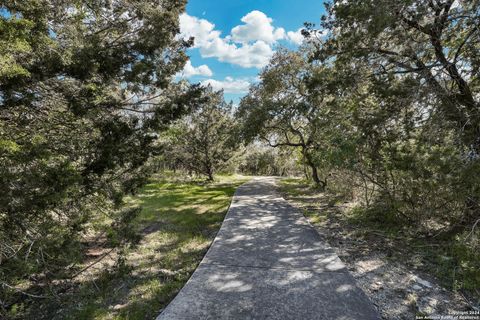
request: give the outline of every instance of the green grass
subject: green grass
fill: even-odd
[[[154,319],[184,285],[203,257],[221,224],[236,188],[249,179],[239,176],[220,176],[215,183],[208,184],[180,182],[169,179],[154,179],[139,192],[137,196],[127,199],[130,206],[142,205],[142,210],[135,223],[143,238],[139,245],[127,253],[124,267],[112,272],[102,272],[96,275],[94,279],[86,279],[78,291],[71,295],[71,301],[62,307],[58,318],[65,319]]]
[[[284,178],[280,180],[280,186],[283,192],[287,193],[289,196],[294,197],[304,196],[310,194],[313,189],[313,185],[308,182],[307,180],[300,178]]]

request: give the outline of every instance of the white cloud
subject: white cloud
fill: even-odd
[[[297,45],[301,45],[305,40],[305,38],[302,34],[302,30],[305,28],[301,28],[296,31],[291,31],[287,32],[287,39],[291,42]],[[319,38],[321,38],[327,36],[328,32],[327,30],[317,30],[313,31],[309,31],[312,37]]]
[[[215,25],[207,20],[191,16],[185,13],[180,16],[180,28],[181,32],[180,36],[184,38],[195,37],[194,48],[198,48],[202,57],[207,58],[216,58],[220,61],[238,65],[245,68],[261,68],[267,65],[274,52],[273,47],[276,42],[280,40],[288,40],[295,44],[299,45],[304,41],[300,30],[287,32],[282,28],[275,28],[272,24],[273,20],[266,15],[262,11],[255,10],[244,16],[241,20],[244,24],[234,27],[229,35],[222,37],[221,31],[215,30]]]
[[[194,47],[199,48],[211,41],[220,37],[221,32],[214,30],[215,25],[204,19],[200,19],[196,17],[190,16],[186,13],[180,14],[180,24],[181,36],[187,38],[194,37],[195,39]]]
[[[244,16],[244,17],[240,20],[246,24],[234,27],[231,31],[231,36],[234,42],[245,43],[259,40],[270,44],[275,42],[278,40],[285,38],[285,30],[282,28],[274,28],[272,25],[272,19],[268,17],[262,12],[255,10]]]
[[[301,28],[296,31],[289,31],[287,34],[287,39],[297,45],[301,45],[303,43],[304,39],[304,38],[301,32],[303,28]]]
[[[229,43],[222,39],[216,39],[199,50],[203,57],[215,57],[222,62],[226,62],[242,66],[243,67],[248,68],[252,67],[261,68],[268,64],[269,61],[273,54],[273,50],[269,45],[262,41],[257,41],[252,44],[246,44],[239,46],[233,43]]]
[[[215,25],[206,20],[190,16],[184,13],[180,17],[180,22],[181,36],[186,38],[195,37],[194,47],[200,49],[200,54],[206,58],[212,57],[217,59],[222,62],[226,62],[238,65],[247,68],[254,67],[261,68],[268,64],[269,59],[274,54],[270,44],[262,40],[258,40],[252,43],[239,43],[234,41],[232,36],[228,36],[224,38],[221,37],[221,32],[214,29]]]
[[[178,77],[189,78],[196,75],[201,76],[210,77],[214,74],[213,73],[210,68],[206,65],[201,65],[197,67],[195,67],[192,65],[190,60],[188,60],[185,65],[183,71],[179,73]]]
[[[202,85],[205,86],[209,85],[216,91],[220,90],[224,90],[225,93],[243,94],[248,92],[250,85],[250,81],[243,79],[234,79],[231,77],[226,77],[224,81],[220,81],[212,79],[208,79],[201,82]]]

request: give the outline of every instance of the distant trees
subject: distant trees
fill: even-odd
[[[186,1],[48,1],[0,1],[0,301],[0,318],[13,306],[26,306],[24,298],[53,296],[74,277],[83,258],[83,238],[92,231],[108,234],[102,246],[117,247],[134,243],[136,238],[130,224],[137,211],[122,208],[122,195],[133,191],[143,182],[148,171],[145,164],[151,155],[156,132],[166,129],[168,124],[188,112],[199,96],[197,88],[171,81],[174,75],[182,69],[187,57],[183,50],[191,43],[176,39],[179,28],[178,16],[184,9]]]
[[[232,110],[232,105],[225,102],[223,98],[223,91],[215,92],[208,86],[205,90],[204,101],[196,106],[196,110],[184,118],[173,125],[167,133],[163,143],[167,151],[165,157],[165,161],[170,164],[188,171],[203,175],[210,181],[214,181],[214,174],[219,170],[224,168],[227,163],[234,155],[239,146],[240,142],[237,132],[237,126],[233,117]]]
[[[237,160],[237,170],[243,174],[261,176],[287,176],[302,175],[302,165],[299,159],[298,150],[285,147],[272,148],[260,141],[251,143],[246,146],[245,151]]]

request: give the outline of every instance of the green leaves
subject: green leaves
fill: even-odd
[[[225,167],[228,162],[234,155],[240,143],[238,137],[237,130],[237,126],[232,115],[232,106],[223,100],[223,92],[214,92],[211,87],[203,88],[203,98],[194,111],[190,115],[174,124],[163,138],[161,142],[166,151],[165,165],[175,170],[182,168],[188,171],[203,175],[211,182],[214,178],[214,174]]]
[[[69,276],[75,273],[83,259],[82,242],[88,234],[95,232],[97,223],[111,231],[111,245],[122,247],[137,240],[130,226],[136,212],[122,209],[124,195],[133,191],[141,185],[149,173],[148,160],[158,149],[154,144],[155,134],[190,111],[199,98],[198,88],[182,83],[172,83],[173,76],[182,69],[187,57],[184,51],[190,44],[176,38],[179,28],[178,16],[184,9],[186,1],[66,1],[30,0],[26,1],[0,1],[0,138],[0,236],[0,268],[6,271],[1,274],[0,287],[5,283],[12,287],[24,282],[26,291],[49,295],[61,290],[51,283],[59,280],[69,282]],[[8,294],[0,293],[0,318],[10,306],[28,297],[14,290]]]
[[[32,48],[28,41],[29,33],[33,27],[33,22],[23,19],[18,19],[14,17],[9,18],[1,17],[0,20],[0,32],[3,35],[0,41],[0,82],[17,78],[28,77],[31,73],[18,61],[23,58],[24,60],[32,52]]]
[[[390,90],[389,82],[403,81],[403,88],[415,87],[431,100],[427,103],[444,116],[451,127],[455,127],[465,145],[477,145],[479,127],[467,123],[480,123],[479,113],[478,88],[476,78],[478,59],[478,47],[475,54],[470,48],[477,47],[480,34],[475,22],[478,17],[478,1],[461,2],[445,1],[430,2],[420,1],[400,1],[384,0],[359,2],[347,1],[334,1],[328,21],[324,26],[331,30],[335,36],[318,45],[318,56],[329,54],[334,56],[337,63],[356,64],[364,63],[371,67],[374,78],[385,81],[385,87]],[[390,91],[387,95],[399,95],[399,92]]]

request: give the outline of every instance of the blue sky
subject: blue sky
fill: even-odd
[[[312,22],[318,24],[324,11],[323,0],[226,0],[190,0],[187,6],[186,13],[182,15],[180,19],[182,35],[186,37],[192,36],[196,38],[195,46],[187,51],[191,59],[185,68],[182,77],[194,82],[210,83],[215,89],[224,89],[226,101],[233,100],[235,104],[246,94],[249,84],[256,81],[256,77],[278,46],[294,47],[299,45],[302,39],[300,32],[304,22]]]

